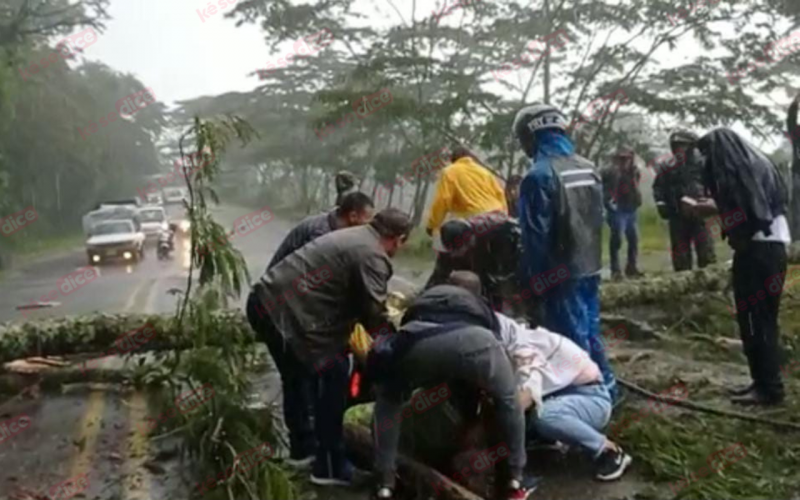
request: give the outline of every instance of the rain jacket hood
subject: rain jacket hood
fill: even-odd
[[[784,182],[774,164],[765,155],[734,132],[723,127],[710,132],[700,139],[699,148],[706,158],[704,174],[704,182],[714,199],[721,215],[740,210],[744,211],[746,221],[734,227],[723,227],[723,233],[734,248],[751,240],[756,233],[761,231],[767,236],[771,235],[770,226],[775,218],[786,213],[788,196]]]

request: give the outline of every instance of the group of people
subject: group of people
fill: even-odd
[[[498,432],[510,452],[498,470],[503,499],[527,499],[534,483],[525,475],[526,445],[532,439],[556,441],[584,450],[596,463],[598,480],[618,480],[631,463],[631,457],[603,433],[619,393],[600,332],[599,298],[604,212],[612,230],[612,250],[619,250],[619,235],[624,232],[635,241],[635,212],[641,203],[641,195],[620,196],[624,181],[639,189],[631,150],[621,149],[615,157],[615,171],[600,173],[590,161],[576,154],[565,115],[552,106],[540,104],[522,108],[514,120],[513,131],[531,164],[527,173],[503,189],[496,176],[465,148],[453,148],[451,165],[441,172],[426,230],[440,233],[442,243],[434,271],[424,290],[412,300],[398,327],[389,320],[386,304],[393,257],[413,229],[408,215],[391,207],[375,213],[373,200],[356,190],[351,174],[337,179],[337,207],[330,212],[307,218],[289,233],[273,257],[265,274],[256,282],[246,304],[247,316],[259,339],[265,342],[282,378],[284,418],[289,432],[289,464],[311,466],[311,482],[320,485],[347,485],[353,477],[353,465],[345,458],[342,430],[354,357],[345,355],[352,330],[359,322],[375,339],[362,369],[374,392],[375,498],[390,499],[395,495],[395,469],[400,426],[380,424],[398,421],[413,390],[447,383],[471,394],[482,394],[496,409]],[[734,227],[721,228],[734,250],[734,289],[737,301],[756,292],[770,275],[786,272],[786,192],[773,163],[729,129],[717,129],[701,137],[682,132],[672,135],[672,150],[698,162],[692,164],[691,182],[665,176],[655,195],[674,238],[695,238],[698,230],[689,221],[741,209],[747,218]],[[775,293],[739,314],[738,320],[754,384],[737,391],[736,401],[743,404],[777,404],[784,398],[779,368],[777,312],[781,293]],[[504,259],[494,242],[500,228],[508,228],[510,199],[520,242],[516,268],[521,297],[537,303],[542,313],[531,317],[531,325],[516,321],[487,299],[492,290],[486,263]],[[638,277],[635,251],[630,252],[625,274]],[[620,265],[612,251],[612,272],[620,274]],[[675,191],[690,185],[693,192]]]

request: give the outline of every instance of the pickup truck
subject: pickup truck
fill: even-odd
[[[148,240],[157,240],[160,234],[169,230],[169,227],[166,213],[164,208],[159,206],[144,206],[139,211],[139,215],[142,225],[142,231]]]
[[[132,262],[137,262],[145,257],[144,249],[145,235],[141,230],[137,230],[132,220],[111,220],[100,221],[92,227],[90,235],[86,242],[87,255],[90,265],[95,265],[113,260],[120,260]]]

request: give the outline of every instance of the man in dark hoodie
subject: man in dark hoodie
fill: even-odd
[[[787,264],[787,246],[791,240],[786,214],[787,198],[786,187],[775,165],[762,153],[729,129],[719,128],[705,135],[698,142],[699,149],[706,159],[704,175],[704,183],[714,200],[698,204],[690,209],[698,216],[707,216],[719,212],[723,234],[734,251],[733,264],[733,284],[739,329],[753,382],[749,386],[732,390],[732,402],[744,405],[778,405],[784,400],[784,389],[780,369],[780,356],[778,314]]]
[[[524,413],[518,399],[514,371],[510,361],[498,340],[499,322],[490,307],[477,295],[460,287],[447,284],[432,287],[422,293],[405,313],[400,331],[378,339],[370,353],[368,363],[378,384],[373,433],[375,441],[377,487],[374,499],[391,499],[394,495],[396,457],[400,434],[403,404],[410,392],[416,388],[448,382],[483,390],[494,401],[504,448],[504,465],[508,467],[510,479],[502,497],[509,500],[524,500],[530,493],[523,478],[523,470],[526,462]]]
[[[797,122],[798,108],[800,104],[800,94],[799,92],[789,107],[787,121],[787,133],[792,146],[792,189],[790,219],[792,235],[796,238],[800,238],[800,127]]]

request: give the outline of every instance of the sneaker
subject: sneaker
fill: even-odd
[[[506,496],[506,500],[527,500],[531,494],[535,491],[541,478],[525,477],[522,481],[514,479],[510,481]]]
[[[615,271],[613,272],[612,273],[611,278],[613,282],[620,282],[624,281],[624,277],[621,271]]]
[[[350,461],[343,457],[341,461],[333,459],[329,453],[326,460],[317,459],[314,463],[310,478],[311,483],[320,486],[349,486],[352,481],[354,473],[354,467]]]
[[[313,454],[302,458],[286,458],[285,463],[291,467],[298,468],[306,468],[310,466],[314,461],[315,457]]]
[[[616,450],[608,449],[602,452],[597,461],[596,479],[603,481],[612,481],[620,478],[632,462],[632,458],[628,455],[620,448]]]
[[[379,486],[373,493],[371,500],[390,500],[394,498],[394,493],[392,489],[386,486]]]

